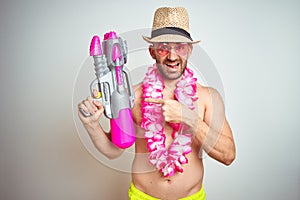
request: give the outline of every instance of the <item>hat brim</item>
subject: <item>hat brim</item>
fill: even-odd
[[[189,39],[185,37],[180,35],[170,34],[163,34],[165,35],[160,35],[156,37],[152,38],[145,36],[143,36],[143,38],[146,42],[150,43],[167,42],[174,42],[179,43],[177,42],[184,43],[195,44],[200,42],[200,40],[192,41]]]

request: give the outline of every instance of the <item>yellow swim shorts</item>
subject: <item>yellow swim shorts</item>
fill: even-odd
[[[136,188],[132,182],[131,181],[130,187],[128,192],[129,198],[129,200],[160,200],[157,198],[155,198],[148,195]],[[206,200],[206,195],[204,190],[203,187],[198,191],[198,192],[187,197],[179,199],[182,200]]]

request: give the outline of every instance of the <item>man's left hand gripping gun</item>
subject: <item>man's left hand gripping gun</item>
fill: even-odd
[[[104,107],[104,113],[106,117],[110,119],[111,134],[112,142],[117,146],[121,148],[129,148],[135,141],[135,133],[131,110],[134,104],[134,92],[132,86],[129,70],[124,65],[127,61],[127,44],[123,39],[117,36],[115,32],[109,32],[104,35],[104,39],[102,43],[102,48],[99,36],[94,36],[91,42],[90,49],[90,56],[93,56],[94,62],[96,79],[90,84],[90,88],[92,96],[94,90],[98,90],[98,97],[94,97],[94,99],[102,103]],[[82,114],[87,117],[91,115],[81,110]]]

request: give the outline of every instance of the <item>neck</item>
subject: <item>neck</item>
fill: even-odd
[[[169,88],[173,90],[176,88],[176,85],[181,78],[180,76],[178,79],[173,79],[175,80],[168,79],[163,77],[164,84],[166,88]]]

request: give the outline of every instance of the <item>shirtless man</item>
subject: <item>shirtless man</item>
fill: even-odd
[[[205,199],[205,193],[202,186],[204,172],[202,158],[202,151],[205,151],[209,156],[226,165],[230,165],[235,158],[235,145],[231,130],[225,116],[223,101],[219,93],[213,88],[205,87],[195,82],[195,98],[192,98],[192,108],[177,98],[175,92],[178,82],[186,77],[184,74],[187,73],[187,61],[192,52],[192,45],[200,41],[193,41],[190,36],[189,31],[188,15],[186,10],[182,7],[172,8],[163,7],[156,10],[153,23],[152,33],[151,37],[143,37],[146,41],[150,43],[149,50],[151,57],[155,60],[155,64],[149,69],[154,69],[156,75],[160,77],[164,86],[159,99],[154,96],[147,97],[144,93],[145,86],[139,84],[135,86],[135,105],[132,110],[136,133],[135,152],[135,158],[132,167],[132,182],[129,191],[129,198],[133,200],[154,199],[172,200],[179,199]],[[164,119],[163,128],[163,134],[165,135],[164,144],[167,149],[177,137],[173,135],[174,127],[172,124],[180,123],[187,127],[182,134],[186,134],[191,135],[191,144],[190,142],[191,152],[185,153],[189,163],[183,162],[179,162],[179,168],[172,164],[174,172],[172,174],[172,166],[165,171],[149,162],[149,147],[145,138],[145,125],[142,125],[146,111],[142,109],[144,103],[149,106],[154,105],[159,105],[161,109],[161,115]],[[99,123],[99,119],[105,108],[98,102],[89,97],[79,104],[78,108],[92,114],[90,117],[85,117],[79,112],[79,116],[83,124],[90,136],[96,148],[108,158],[113,159],[119,157],[124,150],[117,147],[112,144],[108,133],[105,133]]]

